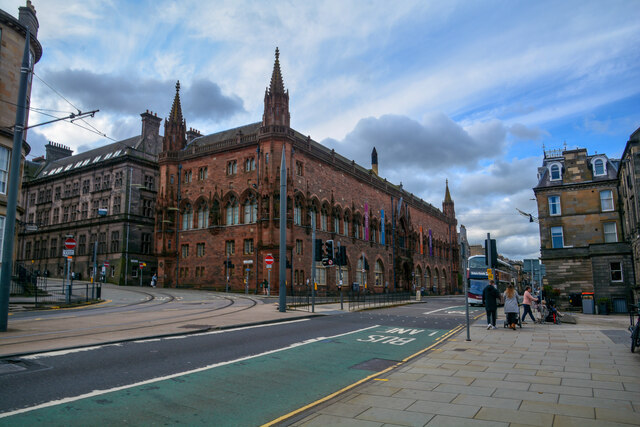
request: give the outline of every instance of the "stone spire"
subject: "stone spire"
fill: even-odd
[[[371,160],[372,170],[377,176],[378,174],[378,157],[377,152],[375,147],[374,147],[371,154]]]
[[[269,87],[265,91],[264,105],[263,124],[263,132],[278,132],[283,130],[282,127],[290,128],[289,95],[288,90],[285,90],[279,61],[279,49],[276,47],[275,56],[275,60],[271,79]]]
[[[269,94],[284,94],[285,92],[283,80],[280,68],[279,57],[279,50],[276,46],[275,56],[275,60],[269,90]]]
[[[179,95],[180,85],[179,80],[176,84],[176,92],[171,110],[168,119],[166,119],[164,124],[165,128],[163,143],[163,151],[177,151],[183,149],[186,145],[186,123],[183,117],[181,107],[180,97]]]
[[[443,213],[447,216],[451,218],[455,218],[455,212],[454,203],[451,197],[450,192],[448,186],[448,180],[447,178],[446,183],[445,198],[442,205],[443,207]]]

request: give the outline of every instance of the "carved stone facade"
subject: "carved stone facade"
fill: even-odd
[[[368,170],[290,128],[289,93],[284,89],[277,50],[271,82],[265,93],[263,121],[205,136],[188,131],[181,112],[178,86],[171,114],[165,122],[164,150],[159,157],[160,176],[157,208],[155,245],[158,257],[159,283],[164,286],[188,286],[224,289],[227,285],[236,290],[257,291],[264,279],[270,279],[272,293],[278,292],[279,253],[279,204],[281,155],[285,153],[287,173],[287,287],[301,289],[307,286],[312,264],[311,215],[315,216],[316,238],[325,241],[330,239],[346,248],[347,265],[342,268],[344,286],[356,282],[373,292],[382,292],[387,288],[435,287],[439,293],[448,293],[455,289],[460,266],[454,204],[446,185],[443,206],[440,210],[378,176],[374,165]],[[318,261],[315,278],[320,290],[335,291],[339,283],[338,267],[324,268]],[[267,269],[264,260],[269,253],[276,259],[272,269]]]
[[[539,218],[542,262],[546,267],[546,283],[560,291],[563,301],[572,293],[588,291],[595,292],[596,299],[608,298],[620,307],[629,302],[629,291],[634,279],[630,246],[623,241],[622,226],[619,209],[618,182],[617,176],[620,160],[610,159],[604,154],[588,155],[586,149],[546,152],[542,166],[538,171],[538,184],[534,189],[537,201]]]

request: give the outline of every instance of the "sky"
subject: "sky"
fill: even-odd
[[[264,93],[273,69],[275,47],[279,48],[284,85],[290,92],[291,127],[368,168],[372,147],[378,151],[379,175],[441,209],[447,179],[459,223],[466,227],[470,244],[482,244],[488,232],[496,239],[499,253],[513,260],[539,257],[540,242],[538,226],[519,214],[516,209],[538,215],[533,190],[544,150],[585,147],[589,154],[601,153],[619,159],[630,134],[640,127],[640,1],[575,1],[454,1],[347,1],[219,1],[33,0],[40,26],[38,36],[44,54],[36,66],[30,105],[62,118],[66,112],[100,110],[95,117],[75,124],[60,122],[29,130],[27,140],[32,148],[30,157],[42,156],[47,140],[67,145],[77,153],[141,133],[140,113],[149,110],[167,118],[179,79],[182,105],[187,126],[208,134],[255,122],[262,119]],[[0,8],[16,16],[23,0],[0,0]],[[29,119],[31,125],[51,119],[33,110]],[[90,125],[108,138],[86,129]]]

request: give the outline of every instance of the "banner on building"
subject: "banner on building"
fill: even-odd
[[[385,220],[384,211],[385,210],[381,209],[381,243],[384,244],[386,243],[385,236]]]
[[[419,234],[420,240],[420,254],[422,255],[424,251],[423,250],[423,229],[421,225],[419,228],[419,230],[420,236]]]
[[[369,203],[365,202],[364,209],[365,210],[364,217],[364,226],[365,228],[364,233],[365,241],[369,241],[369,219],[368,204]]]
[[[429,246],[429,256],[433,257],[433,246],[432,231],[430,228],[429,230],[428,244]]]

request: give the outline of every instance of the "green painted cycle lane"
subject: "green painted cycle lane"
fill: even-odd
[[[354,369],[353,366],[375,359],[400,361],[428,347],[449,332],[445,330],[375,326],[370,328],[336,336],[311,340],[282,349],[226,363],[214,365],[189,372],[119,388],[113,391],[102,391],[71,399],[67,399],[15,414],[0,414],[0,425],[14,426],[59,425],[72,426],[129,424],[134,425],[239,425],[246,426],[263,424],[333,393],[370,376],[377,371]]]

